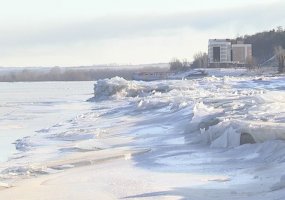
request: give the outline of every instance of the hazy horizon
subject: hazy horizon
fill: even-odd
[[[14,0],[2,3],[1,9],[0,62],[0,66],[7,67],[16,67],[39,66],[47,67],[58,66],[64,67],[69,66],[88,66],[102,64],[130,64],[167,63],[174,57],[191,59],[196,52],[207,50],[207,43],[209,38],[231,38],[241,35],[254,33],[272,29],[285,24],[285,15],[283,11],[285,3],[279,0],[272,1],[262,0],[249,0],[245,1],[235,0],[230,2],[223,0],[212,1],[208,0],[200,1],[182,0],[178,2],[173,0],[140,1],[136,0],[123,0],[119,2],[114,0],[109,0],[102,2],[95,0],[72,1],[60,0],[41,1],[37,0],[28,0],[24,2],[19,0]]]

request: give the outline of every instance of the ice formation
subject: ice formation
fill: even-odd
[[[255,188],[255,192],[274,191],[284,190],[284,176],[274,170],[285,167],[285,83],[285,78],[281,77],[249,75],[245,70],[229,71],[209,70],[209,76],[197,79],[185,80],[164,80],[151,82],[131,81],[118,77],[96,81],[94,85],[94,99],[88,103],[91,107],[90,111],[79,115],[71,120],[60,122],[60,125],[50,127],[29,136],[16,141],[16,147],[21,152],[2,167],[2,176],[8,178],[13,175],[22,175],[48,173],[52,170],[60,170],[84,163],[91,163],[96,157],[96,151],[109,152],[121,152],[120,156],[127,161],[134,160],[137,166],[152,171],[182,173],[209,173],[226,175],[225,188],[240,187],[245,194],[251,194],[248,187],[243,188],[239,185],[259,184],[259,179],[266,180],[260,188]],[[72,163],[68,158],[73,156],[77,158]],[[36,165],[26,165],[31,162]],[[227,72],[228,76],[224,76]]]

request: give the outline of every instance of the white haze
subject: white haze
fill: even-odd
[[[2,6],[3,15],[1,19],[0,54],[1,61],[0,66],[50,66],[59,65],[64,66],[87,65],[102,63],[142,63],[167,62],[174,57],[191,59],[194,54],[199,51],[206,51],[208,39],[214,37],[218,38],[233,37],[244,34],[250,34],[260,31],[271,29],[284,24],[284,13],[282,9],[285,5],[283,1],[235,1],[230,4],[224,1],[204,1],[203,5],[194,1],[161,1],[153,2],[146,1],[145,3],[124,1],[119,4],[114,1],[110,1],[103,3],[87,1],[78,4],[74,2],[59,1],[47,3],[33,1],[21,2],[13,0],[14,4],[6,3],[8,7]]]

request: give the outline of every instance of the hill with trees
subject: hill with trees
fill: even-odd
[[[261,64],[271,58],[275,55],[275,49],[279,47],[285,48],[285,30],[280,26],[276,28],[278,29],[273,29],[269,31],[260,32],[253,35],[246,35],[241,37],[235,38],[238,40],[242,40],[246,43],[252,44],[253,54],[256,64]]]
[[[238,41],[243,41],[248,44],[252,44],[253,56],[253,65],[258,66],[256,65],[263,66],[278,66],[280,72],[285,72],[285,30],[281,25],[275,29],[269,31],[265,31],[257,33],[253,35],[246,35],[242,36],[232,39],[232,43],[236,43]],[[199,53],[195,54],[193,58],[192,68],[199,67],[207,67],[207,54],[199,52]]]

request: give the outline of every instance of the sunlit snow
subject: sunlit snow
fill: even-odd
[[[94,83],[89,82],[94,89],[94,94],[83,96],[79,99],[72,95],[62,100],[61,106],[67,106],[70,101],[74,102],[82,101],[85,105],[72,113],[80,113],[73,116],[69,113],[68,117],[56,122],[52,120],[53,115],[44,119],[49,126],[43,126],[15,141],[17,153],[10,155],[9,160],[0,165],[3,184],[17,176],[26,177],[42,174],[55,173],[84,164],[88,159],[91,163],[96,151],[124,151],[123,159],[134,161],[135,167],[159,173],[187,173],[217,175],[225,178],[218,178],[208,179],[209,184],[192,187],[206,189],[226,189],[231,191],[228,196],[232,195],[239,199],[267,199],[284,197],[285,153],[285,78],[281,76],[271,76],[247,74],[247,71],[234,71],[226,76],[213,70],[208,77],[186,80],[165,80],[149,82],[137,81],[128,81],[118,77],[98,81]],[[11,123],[31,116],[23,112],[17,118],[9,119],[11,115],[3,114],[0,131],[21,128],[21,123]],[[42,115],[49,113],[54,109],[60,109],[56,106],[29,106],[25,107],[28,111]],[[83,88],[88,84],[76,83],[78,87]],[[11,113],[11,108],[5,104],[2,108],[6,106],[7,113]],[[15,102],[15,107],[19,107],[22,102]],[[34,102],[37,97],[33,97],[29,102]],[[65,108],[60,110],[64,113],[68,112]],[[75,158],[72,162],[68,157]]]

